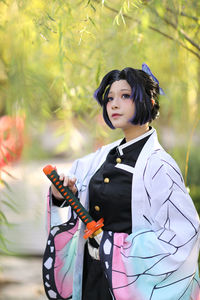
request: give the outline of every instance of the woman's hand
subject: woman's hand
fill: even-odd
[[[70,189],[75,195],[77,191],[76,185],[75,187],[76,179],[77,178],[70,178],[64,174],[63,173],[59,175],[59,180],[63,181],[63,186],[68,186],[69,190]],[[53,194],[55,198],[59,200],[63,200],[64,199],[63,197],[53,184],[51,186],[52,195]]]

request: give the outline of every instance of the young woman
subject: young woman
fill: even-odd
[[[78,197],[95,221],[104,218],[104,224],[103,231],[92,239],[84,240],[84,225],[71,210],[68,221],[63,224],[59,220],[57,211],[59,206],[64,206],[62,197],[52,185],[48,198],[49,226],[49,236],[45,253],[43,270],[45,291],[49,299],[98,300],[195,300],[200,299],[198,270],[199,236],[199,219],[192,201],[187,191],[179,168],[174,160],[159,144],[155,130],[149,124],[157,117],[159,108],[158,96],[162,91],[157,80],[145,64],[141,70],[126,67],[122,71],[114,70],[105,75],[99,87],[95,92],[94,96],[102,107],[104,120],[110,128],[121,128],[124,134],[124,138],[111,144],[104,146],[96,152],[74,162],[68,177],[61,173],[60,178]]]

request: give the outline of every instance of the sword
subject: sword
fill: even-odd
[[[99,234],[102,230],[104,220],[102,217],[99,221],[95,222],[86,210],[82,205],[78,199],[67,186],[63,186],[63,181],[59,180],[59,176],[57,173],[56,168],[55,168],[50,165],[48,165],[43,168],[43,171],[48,178],[61,194],[65,200],[71,207],[76,213],[86,226],[84,237],[86,239],[89,237],[93,237]]]

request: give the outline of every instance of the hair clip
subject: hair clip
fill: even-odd
[[[142,71],[143,71],[149,75],[154,81],[158,83],[159,89],[159,94],[161,95],[165,95],[164,91],[163,90],[159,85],[159,81],[157,79],[152,73],[150,69],[147,64],[143,63],[142,66]]]

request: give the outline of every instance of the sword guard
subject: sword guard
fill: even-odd
[[[94,221],[89,222],[86,226],[85,235],[84,233],[84,238],[86,239],[90,237],[92,238],[101,232],[101,229],[104,225],[104,220],[102,217],[100,220],[96,222]]]

